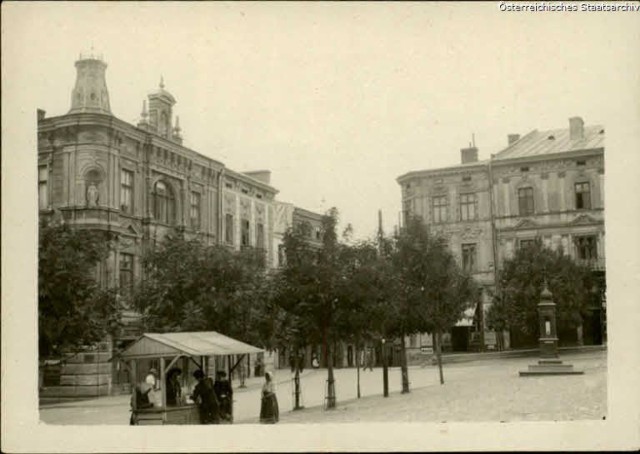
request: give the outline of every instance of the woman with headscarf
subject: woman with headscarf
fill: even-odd
[[[275,391],[275,385],[273,382],[273,377],[271,372],[265,372],[265,382],[262,388],[262,394],[260,416],[260,423],[273,424],[278,423],[279,417],[279,411],[277,399]]]

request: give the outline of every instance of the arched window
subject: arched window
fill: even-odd
[[[163,181],[159,181],[154,185],[153,200],[154,218],[160,222],[168,224],[174,224],[175,220],[175,198],[170,186]]]

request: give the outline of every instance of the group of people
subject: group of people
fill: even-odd
[[[233,391],[224,371],[217,371],[215,383],[210,377],[206,376],[202,370],[199,369],[192,373],[197,382],[192,394],[192,400],[198,405],[201,424],[218,424],[232,421],[232,401]]]
[[[192,375],[197,381],[190,399],[198,405],[200,424],[216,424],[232,422],[233,391],[224,371],[217,371],[215,382],[198,368]],[[279,411],[273,378],[271,372],[266,372],[261,397],[260,422],[265,423],[276,423],[279,419]],[[154,398],[150,398],[152,391],[158,391],[157,369],[151,368],[144,381],[136,386],[134,397],[136,401],[135,409],[154,408]],[[165,392],[167,406],[175,406],[182,404],[182,388],[180,384],[180,377],[183,371],[179,368],[171,368],[166,375],[166,387]],[[131,424],[134,420],[132,413]]]

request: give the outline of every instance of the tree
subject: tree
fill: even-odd
[[[417,332],[432,332],[434,336],[440,376],[440,382],[444,384],[441,356],[442,335],[462,317],[465,310],[472,304],[477,292],[477,288],[472,278],[461,271],[444,238],[431,235],[419,217],[409,218],[406,226],[396,235],[395,246],[392,257],[399,289],[396,293],[399,303],[399,315],[398,319],[401,335]],[[407,376],[406,357],[403,362],[403,376]]]
[[[321,340],[328,369],[327,390],[327,408],[335,408],[335,381],[333,371],[332,344],[339,340],[334,330],[335,314],[345,277],[341,259],[342,246],[338,242],[336,231],[338,212],[333,207],[322,219],[322,246],[318,249],[310,246],[305,239],[305,229],[291,229],[285,234],[284,241],[286,257],[286,264],[282,271],[282,278],[279,299],[281,306],[286,312],[286,331],[296,350],[310,344]]]
[[[342,247],[342,257],[344,278],[340,291],[339,304],[336,308],[335,321],[334,327],[337,334],[341,339],[353,342],[356,347],[357,385],[357,396],[360,397],[359,369],[360,365],[358,358],[364,341],[381,337],[384,330],[384,323],[390,319],[390,303],[393,293],[393,276],[390,262],[384,259],[379,253],[379,248],[377,243],[373,241],[363,241],[352,245]]]
[[[115,290],[101,289],[96,279],[95,269],[99,262],[107,258],[109,253],[109,238],[106,232],[73,229],[65,224],[51,224],[44,222],[40,225],[39,238],[38,287],[39,342],[40,357],[55,356],[69,350],[74,350],[99,341],[109,334],[115,334],[120,326],[119,320],[120,306]]]
[[[166,236],[162,243],[143,257],[144,277],[135,290],[133,298],[134,306],[142,315],[146,330],[178,331],[216,330],[246,342],[258,342],[254,326],[261,317],[254,312],[263,306],[253,304],[262,291],[260,284],[264,273],[264,260],[259,251],[251,249],[235,252],[223,246],[205,246],[197,239],[186,239],[180,235]]]
[[[537,307],[545,278],[556,304],[558,327],[573,328],[581,325],[583,316],[588,314],[590,291],[593,286],[593,277],[588,267],[578,264],[560,249],[555,251],[544,247],[540,239],[530,246],[520,248],[512,259],[505,261],[500,274],[499,287],[493,299],[493,303],[488,313],[487,320],[490,327],[497,330],[509,327],[518,331],[531,338],[538,337],[538,318]]]

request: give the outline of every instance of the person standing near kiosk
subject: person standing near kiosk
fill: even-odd
[[[201,424],[219,424],[220,420],[219,410],[220,410],[219,404],[214,389],[212,381],[209,377],[206,377],[203,371],[199,369],[193,373],[194,378],[198,381],[194,389],[192,396],[193,401],[197,403],[199,410]]]
[[[213,386],[220,406],[220,416],[222,420],[228,421],[232,421],[232,413],[233,391],[230,382],[226,378],[226,372],[219,370],[216,374],[216,380]]]

